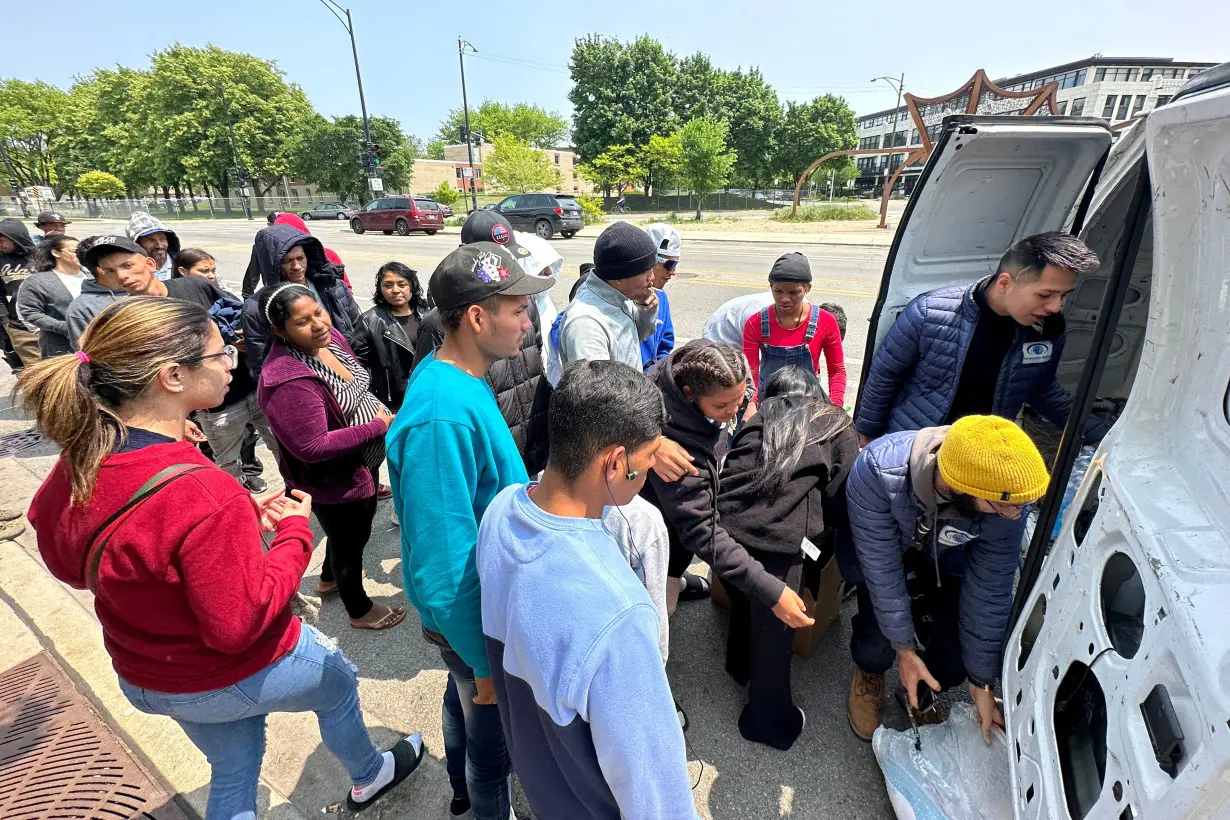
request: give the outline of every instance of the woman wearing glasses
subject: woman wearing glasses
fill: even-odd
[[[377,506],[378,471],[384,458],[384,437],[394,416],[370,391],[371,378],[341,333],[333,327],[330,316],[305,285],[283,282],[260,293],[259,310],[274,336],[260,376],[258,401],[278,441],[278,462],[287,487],[312,493],[317,518],[328,539],[317,595],[338,593],[354,628],[379,630],[396,626],[405,616],[404,608],[373,604],[363,586],[363,557]]]
[[[646,371],[654,363],[669,356],[675,346],[675,340],[669,300],[665,291],[666,284],[674,277],[680,260],[680,233],[667,223],[653,223],[643,228],[657,247],[656,263],[652,271],[654,289],[658,298],[657,322],[653,334],[641,342],[642,364]]]
[[[344,765],[352,782],[350,808],[362,808],[414,771],[422,757],[422,739],[416,733],[382,754],[370,739],[361,715],[354,669],[335,644],[294,616],[288,606],[311,556],[311,497],[302,491],[256,503],[235,479],[214,466],[185,438],[189,413],[221,403],[231,381],[236,357],[202,307],[174,299],[134,296],[107,306],[84,331],[78,351],[28,366],[19,380],[26,410],[36,417],[40,431],[62,447],[62,455],[31,503],[30,517],[45,564],[57,578],[77,588],[93,590],[95,610],[124,693],[139,711],[174,718],[212,766],[207,818],[255,817],[266,715],[281,711],[315,711],[325,744]],[[261,533],[275,534],[266,553]]]

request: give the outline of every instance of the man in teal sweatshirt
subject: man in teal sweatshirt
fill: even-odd
[[[406,594],[420,615],[425,639],[438,647],[449,672],[443,716],[447,768],[454,793],[450,812],[457,817],[472,809],[475,820],[508,820],[510,814],[509,777],[511,768],[504,739],[483,635],[480,587],[475,557],[479,523],[489,503],[504,487],[528,481],[523,462],[484,375],[495,361],[518,354],[525,333],[533,329],[528,313],[529,297],[548,289],[554,280],[526,275],[508,251],[496,243],[482,242],[461,246],[442,261],[430,279],[429,292],[439,310],[445,340],[411,375],[404,403],[387,436],[386,445],[395,510],[401,523],[402,563]]]

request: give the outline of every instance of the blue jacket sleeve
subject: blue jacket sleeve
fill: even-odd
[[[599,767],[618,804],[621,816],[630,820],[694,820],[697,816],[692,795],[683,735],[679,724],[657,642],[658,615],[649,603],[636,604],[621,613],[587,654],[585,665],[569,688],[568,696],[575,711],[589,724]]]
[[[915,637],[903,563],[900,531],[892,513],[890,499],[877,475],[879,468],[872,449],[864,449],[858,457],[847,482],[846,489],[851,532],[856,554],[866,585],[874,606],[876,619],[882,633],[895,645],[909,644]]]
[[[660,297],[659,316],[664,322],[659,333],[657,348],[655,352],[655,360],[666,358],[673,350],[675,346],[675,338],[669,300],[663,290]]]
[[[965,569],[959,601],[959,622],[963,663],[972,681],[979,685],[995,683],[1000,677],[1006,629],[1011,612],[1013,587],[1019,562],[1026,515],[1017,520],[984,520],[982,536],[969,542],[965,548]]]
[[[925,319],[924,295],[913,300],[897,318],[875,353],[867,381],[863,387],[858,407],[856,411],[855,428],[858,433],[873,439],[887,432],[890,414],[904,382],[918,362],[920,331]]]
[[[413,509],[402,504],[398,510],[410,549],[402,553],[407,595],[416,608],[425,613],[459,656],[480,677],[491,677],[481,619],[481,591],[476,562],[478,527],[474,510],[479,477],[476,465],[486,460],[475,443],[475,432],[464,425],[439,419],[416,428],[405,439],[405,449],[398,460],[401,465],[434,465],[432,480],[415,483]],[[405,500],[400,480],[396,492]]]

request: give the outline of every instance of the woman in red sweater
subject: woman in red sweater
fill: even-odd
[[[828,397],[831,403],[839,407],[843,406],[846,382],[842,336],[837,320],[832,314],[808,302],[807,297],[811,290],[812,276],[809,263],[805,255],[793,251],[776,259],[769,275],[769,281],[774,303],[753,315],[745,322],[743,336],[743,351],[749,362],[756,390],[781,368],[792,365],[804,368],[818,374],[821,352],[825,358],[828,376]]]
[[[360,710],[354,669],[331,640],[296,618],[288,608],[312,552],[311,497],[301,492],[257,504],[236,479],[212,464],[184,436],[189,413],[221,404],[238,357],[201,307],[160,297],[132,297],[105,308],[86,329],[78,351],[27,367],[18,380],[26,410],[36,417],[40,431],[63,448],[59,461],[34,498],[29,514],[43,559],[54,576],[78,589],[90,589],[121,688],[137,710],[174,718],[209,760],[212,769],[207,818],[254,818],[267,713],[282,711],[316,711],[323,741],[346,767],[354,783],[348,803],[359,810],[415,769],[424,754],[420,735],[414,734],[382,754],[368,736]],[[261,532],[276,533],[266,553]],[[134,253],[116,246],[105,253]]]

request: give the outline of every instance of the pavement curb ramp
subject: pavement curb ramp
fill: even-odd
[[[28,529],[18,539],[0,541],[0,635],[0,673],[31,661],[45,652],[63,669],[78,691],[123,745],[134,752],[141,767],[157,776],[171,794],[179,796],[179,805],[200,817],[205,817],[210,768],[205,758],[172,719],[144,714],[134,709],[120,689],[87,593],[72,590],[51,576],[38,559],[33,531]],[[11,459],[0,460],[0,484],[12,490],[4,505],[27,507],[40,480]],[[283,795],[261,780],[259,798],[260,816],[280,820],[306,820],[305,816]]]

